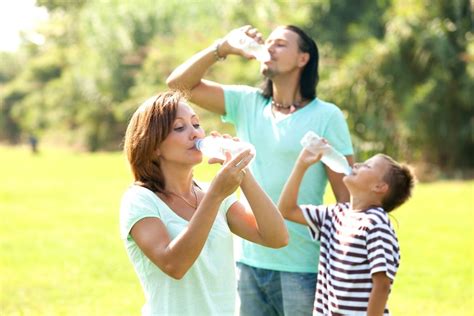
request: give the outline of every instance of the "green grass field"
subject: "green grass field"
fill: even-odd
[[[96,154],[74,153],[58,150],[45,150],[38,156],[31,155],[27,148],[0,147],[0,315],[139,315],[144,300],[140,286],[120,241],[118,229],[118,209],[121,195],[131,180],[124,157],[119,153],[100,153]],[[473,315],[473,245],[472,232],[474,200],[474,181],[460,182],[440,182],[418,185],[412,200],[393,214],[402,252],[402,262],[390,299],[390,307],[393,315]],[[202,165],[195,172],[197,179],[209,180],[215,170]]]

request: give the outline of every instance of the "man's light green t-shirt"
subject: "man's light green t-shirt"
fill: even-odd
[[[187,228],[189,222],[176,214],[155,194],[147,189],[133,184],[125,193],[122,199],[120,211],[120,233],[129,257],[138,276],[144,292],[146,302],[142,309],[142,315],[234,315],[236,286],[235,278],[233,250],[233,236],[228,226],[226,216],[227,210],[236,200],[235,194],[226,198],[221,205],[207,240],[199,256],[191,268],[181,280],[176,280],[165,274],[144,255],[131,236],[130,231],[134,224],[145,217],[155,217],[160,219],[166,227],[172,240]]]
[[[317,98],[298,111],[279,121],[275,120],[271,110],[271,99],[264,98],[258,89],[247,86],[224,86],[225,104],[225,115],[221,118],[226,122],[232,123],[235,127],[239,138],[253,144],[256,149],[256,157],[251,166],[251,170],[258,182],[276,204],[284,185],[288,178],[302,148],[300,141],[309,129],[327,139],[332,146],[344,155],[353,155],[353,150],[348,127],[342,112],[336,105],[325,102]],[[310,235],[306,226],[286,221],[290,236],[289,246],[279,249],[271,249],[243,240],[240,258],[237,260],[253,267],[280,271],[295,272],[317,272],[319,253],[319,244],[311,240]],[[327,176],[322,163],[318,162],[306,172],[300,190],[298,200],[299,205],[306,204],[321,205],[327,182]]]

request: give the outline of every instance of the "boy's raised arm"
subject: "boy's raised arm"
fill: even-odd
[[[294,222],[307,225],[307,223],[301,210],[297,203],[299,190],[303,177],[308,167],[321,159],[321,155],[316,155],[305,149],[303,149],[295,164],[291,174],[284,187],[278,203],[278,207],[284,218]]]

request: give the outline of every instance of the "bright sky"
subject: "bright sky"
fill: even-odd
[[[47,19],[48,16],[46,8],[39,8],[35,6],[35,0],[0,0],[0,51],[15,51],[18,47],[20,43],[20,31],[22,31],[34,34],[33,30],[35,25],[40,22]],[[37,38],[32,38],[32,40],[36,39]]]

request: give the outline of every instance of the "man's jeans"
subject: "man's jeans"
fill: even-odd
[[[301,273],[285,272],[256,268],[241,263],[237,263],[238,271],[238,289],[240,300],[240,316],[270,316],[274,315],[281,316],[285,315],[288,316],[312,315],[315,294],[317,273]]]

